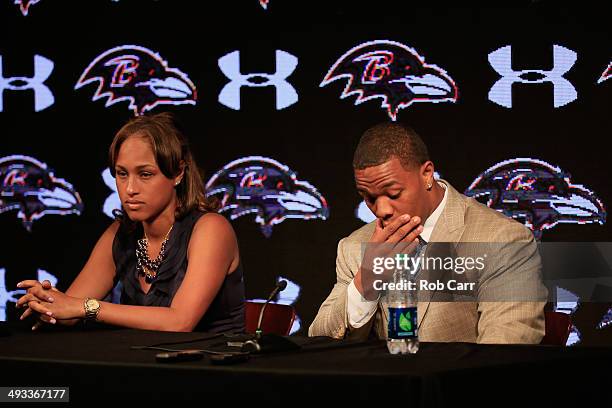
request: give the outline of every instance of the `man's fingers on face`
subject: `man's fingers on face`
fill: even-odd
[[[396,243],[407,238],[410,239],[410,234],[414,234],[413,240],[422,230],[422,226],[418,224],[421,222],[419,217],[413,217],[410,221],[404,224],[399,228],[388,238],[388,242]]]
[[[403,254],[412,255],[418,243],[413,240],[404,239],[402,240],[396,244],[395,248],[395,253]]]
[[[406,214],[403,215],[394,220],[385,227],[383,231],[384,233],[384,239],[387,240],[395,233],[397,232],[399,228],[406,224],[410,222],[410,216]]]
[[[422,225],[418,225],[418,226],[410,231],[409,232],[401,241],[413,246],[414,246],[418,245],[419,241],[419,237],[423,230],[424,229]]]
[[[374,229],[380,231],[384,229],[383,223],[381,219],[380,218],[376,218],[376,224],[375,222],[376,229]]]

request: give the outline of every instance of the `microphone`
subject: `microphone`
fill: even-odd
[[[280,292],[287,287],[287,281],[281,279],[277,284],[263,305],[260,311],[258,321],[257,328],[255,332],[255,338],[245,341],[242,347],[242,351],[246,351],[254,353],[265,353],[275,351],[285,351],[296,350],[301,347],[288,339],[282,336],[274,334],[263,334],[262,325],[264,313],[267,306],[272,299]]]
[[[268,304],[273,298],[277,296],[277,294],[285,289],[287,285],[287,281],[282,280],[279,281],[274,289],[269,296],[266,301],[263,305],[260,311],[258,322],[255,334],[257,339],[261,338],[262,332],[261,325],[263,320],[264,312]]]

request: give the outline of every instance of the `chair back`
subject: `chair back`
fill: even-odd
[[[545,335],[540,344],[549,345],[557,345],[562,346],[566,345],[571,329],[571,319],[569,315],[564,313],[552,311],[545,311]]]
[[[292,326],[296,316],[296,312],[293,306],[273,303],[268,303],[264,312],[262,323],[262,332],[266,334],[275,334],[283,336],[289,335]],[[245,318],[246,332],[250,334],[254,334],[256,330],[261,309],[264,304],[263,302],[259,302],[247,301],[245,305]]]

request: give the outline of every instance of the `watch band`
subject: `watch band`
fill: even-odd
[[[96,320],[100,309],[100,305],[98,301],[96,299],[90,298],[86,298],[84,301],[85,316],[85,320],[90,321]],[[98,306],[93,308],[89,306],[89,301],[92,301],[90,300],[94,300]]]

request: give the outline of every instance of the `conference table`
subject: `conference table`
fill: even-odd
[[[53,327],[32,332],[27,325],[1,323],[0,328],[0,387],[69,387],[70,402],[162,401],[203,401],[211,392],[233,401],[242,400],[275,401],[287,406],[298,402],[358,399],[362,401],[383,401],[391,398],[405,406],[456,406],[460,404],[495,406],[499,402],[511,404],[607,400],[606,392],[611,380],[612,347],[568,347],[529,345],[484,345],[465,343],[423,343],[415,355],[389,355],[384,341],[372,339],[366,341],[336,340],[323,337],[290,337],[291,342],[299,346],[297,350],[250,354],[246,360],[224,364],[215,363],[206,353],[201,360],[164,363],[155,360],[160,350],[143,348],[149,346],[173,349],[199,349],[214,353],[238,350],[233,344],[245,337],[197,333],[160,332],[95,326],[74,328]],[[253,398],[242,392],[257,393]]]

